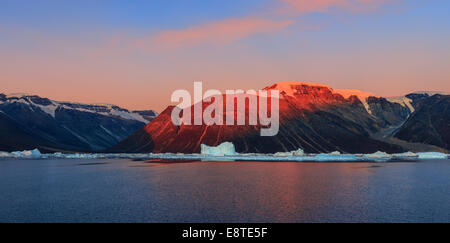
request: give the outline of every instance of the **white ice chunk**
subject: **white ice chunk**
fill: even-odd
[[[390,158],[390,155],[384,152],[379,151],[371,154],[367,154],[363,155],[366,157],[373,158]]]
[[[299,148],[300,149],[294,150],[296,151],[291,151],[291,154],[294,156],[304,156],[304,151],[303,150]]]
[[[408,151],[410,152],[401,153],[393,154],[392,156],[396,158],[417,158],[418,156],[419,155],[415,153]]]
[[[365,160],[372,161],[387,161],[391,159],[392,157],[391,155],[384,152],[379,151],[371,154],[364,154],[363,157]]]
[[[275,156],[281,157],[298,156],[303,156],[305,155],[304,151],[300,148],[294,151],[288,152],[278,152],[273,155]]]
[[[141,122],[146,124],[150,122],[144,118],[139,114],[138,113],[126,112],[113,109],[110,112],[111,115],[113,115],[121,117],[125,119],[132,120],[140,121]]]
[[[419,159],[446,159],[449,157],[446,154],[438,152],[420,152],[422,153],[418,153],[419,157]]]
[[[40,158],[42,155],[38,149],[33,149],[35,150],[29,150],[13,152],[10,154],[14,157],[25,158]]]
[[[216,147],[212,146],[206,146],[208,145],[201,144],[201,154],[203,155],[218,156],[237,155],[234,145],[230,142],[224,142]]]
[[[0,158],[6,158],[11,157],[10,153],[6,152],[0,152]]]

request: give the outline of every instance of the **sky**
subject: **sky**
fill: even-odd
[[[115,104],[130,109],[154,109],[159,112],[169,105],[172,92],[178,89],[193,90],[193,81],[202,81],[205,89],[253,89],[257,90],[279,81],[301,81],[325,84],[337,89],[358,89],[382,96],[396,96],[415,91],[428,90],[450,92],[450,2],[446,0],[248,0],[233,1],[213,0],[122,0],[80,0],[76,1],[60,0],[0,0],[0,93],[27,93],[62,101]]]

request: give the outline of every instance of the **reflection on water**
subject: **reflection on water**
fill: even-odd
[[[204,162],[188,161],[181,163],[170,161],[93,160],[2,160],[0,164],[0,222],[227,222],[450,222],[450,161],[428,161],[417,163],[312,163],[266,162]]]

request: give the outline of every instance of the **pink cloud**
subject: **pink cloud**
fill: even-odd
[[[301,14],[316,12],[326,12],[334,8],[339,9],[343,9],[354,12],[368,11],[377,9],[383,4],[388,2],[392,2],[394,0],[281,0],[290,5],[298,13],[303,13]]]
[[[212,21],[199,25],[189,26],[183,29],[164,30],[142,38],[135,39],[122,36],[111,39],[106,48],[108,50],[120,47],[124,50],[136,49],[152,51],[168,50],[183,47],[190,47],[202,45],[218,45],[231,43],[257,34],[266,33],[272,33],[283,29],[294,23],[296,20],[274,20],[269,18],[253,17],[244,17],[240,18],[234,18]],[[297,14],[305,14],[317,12],[328,12],[332,10],[344,10],[354,12],[358,12],[374,10],[387,3],[401,0],[277,0],[284,3],[289,12]],[[280,11],[274,10],[268,14],[275,14],[275,16],[282,17],[286,11],[278,9]]]
[[[294,22],[290,20],[276,21],[258,18],[247,17],[245,18],[236,18],[210,22],[202,25],[188,27],[188,28],[177,30],[166,30],[151,36],[150,39],[141,39],[136,42],[137,46],[141,48],[146,48],[149,44],[154,48],[163,49],[171,49],[180,47],[201,45],[204,44],[225,44],[234,42],[259,33],[271,33],[285,28]]]

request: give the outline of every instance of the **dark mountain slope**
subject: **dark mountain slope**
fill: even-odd
[[[0,150],[8,151],[41,148],[51,151],[65,151],[84,152],[101,151],[118,143],[146,124],[157,115],[152,111],[144,111],[132,112],[114,105],[92,104],[85,104],[55,101],[34,95],[25,95],[21,94],[9,95],[0,94],[0,111],[3,115],[2,120],[0,142],[3,146]],[[9,139],[14,136],[14,142]]]
[[[37,148],[42,151],[54,151],[59,146],[41,137],[34,135],[33,132],[24,127],[20,126],[17,122],[13,120],[4,113],[0,111],[0,132],[1,136],[0,143],[0,151],[8,151],[29,150]]]
[[[440,95],[438,94],[422,100],[417,106],[416,110],[394,136],[397,138],[410,142],[429,144],[441,147],[450,150],[450,95]]]

